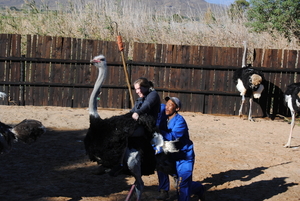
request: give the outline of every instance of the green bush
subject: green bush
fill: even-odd
[[[247,14],[249,21],[245,24],[250,27],[254,32],[267,32],[272,34],[276,31],[283,35],[284,37],[290,41],[292,37],[300,39],[300,5],[299,0],[250,0],[250,7]]]

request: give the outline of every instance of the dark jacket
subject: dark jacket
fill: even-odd
[[[152,115],[155,119],[156,121],[157,117],[157,116],[160,111],[160,98],[158,94],[155,90],[151,91],[143,98],[138,98],[135,102],[135,104],[131,111],[133,113],[135,112],[139,114],[139,115],[144,114]]]

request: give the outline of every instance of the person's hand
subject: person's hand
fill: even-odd
[[[137,121],[139,117],[139,114],[135,112],[135,113],[132,114],[132,118]]]

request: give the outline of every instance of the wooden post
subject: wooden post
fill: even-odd
[[[125,77],[126,75],[126,80],[129,92],[131,103],[131,107],[135,106],[134,105],[134,102],[131,89],[131,86],[128,74],[127,67],[124,56],[124,51],[123,51],[124,49],[122,39],[120,33],[117,37],[117,41],[119,49],[121,53],[122,59],[124,69]]]

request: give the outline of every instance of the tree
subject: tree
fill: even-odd
[[[228,15],[230,16],[231,20],[237,19],[238,20],[242,18],[246,10],[248,9],[250,4],[245,0],[237,0],[232,4],[231,4],[228,11]]]
[[[268,32],[272,34],[275,31],[277,31],[290,41],[292,37],[296,37],[299,41],[300,37],[300,4],[299,0],[250,0],[250,6],[247,13],[248,21],[249,21],[246,25],[252,28],[253,31],[258,32]]]

